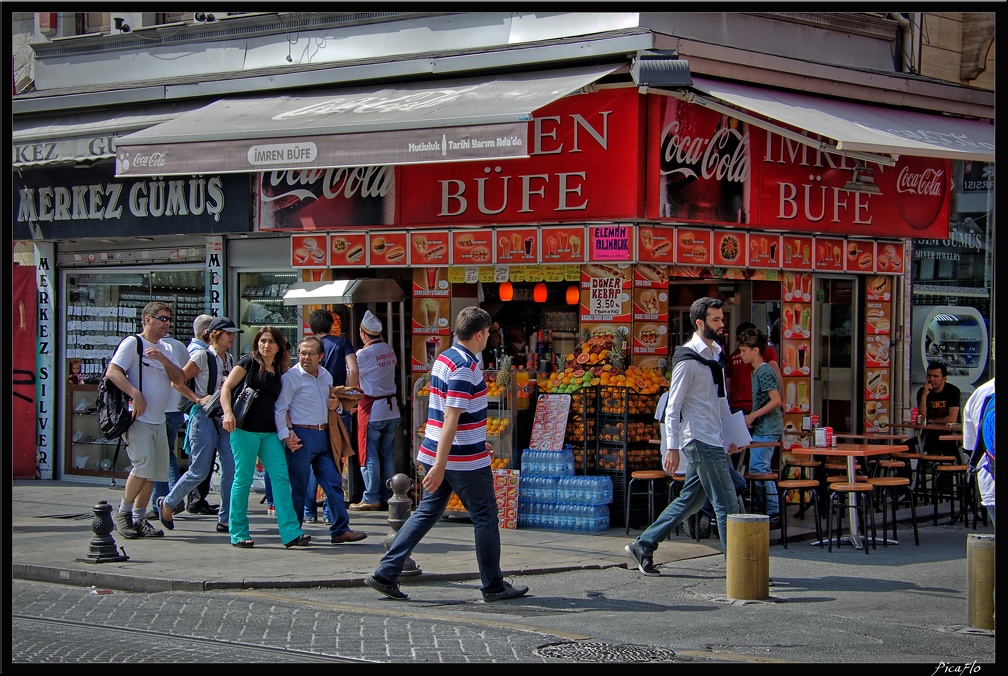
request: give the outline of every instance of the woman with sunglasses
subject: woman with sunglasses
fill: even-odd
[[[290,366],[290,346],[281,332],[276,328],[267,326],[259,329],[253,338],[251,354],[242,357],[231,371],[221,389],[220,401],[223,412],[222,426],[231,433],[231,445],[235,460],[235,470],[232,488],[229,529],[232,546],[251,549],[255,543],[250,537],[247,510],[252,480],[257,458],[269,474],[273,486],[277,523],[285,547],[308,546],[311,538],[301,528],[292,500],[284,446],[277,435],[274,413],[274,408],[282,387],[281,376]],[[232,408],[233,396],[242,389],[246,376],[250,373],[247,385],[259,392],[239,428],[236,423]]]

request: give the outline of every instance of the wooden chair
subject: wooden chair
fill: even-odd
[[[947,463],[933,463],[931,479],[934,525],[938,525],[938,505],[941,497],[948,497],[950,504],[950,524],[955,522],[962,516],[964,526],[968,527],[967,498],[967,482],[970,465],[948,462]],[[939,480],[942,475],[951,475],[951,481],[947,487],[943,487]],[[960,505],[959,514],[956,514],[955,504],[957,497]]]
[[[782,463],[781,480],[812,480],[816,479],[815,472],[823,466],[820,461],[810,458],[801,458],[794,455],[782,453]],[[796,512],[795,517],[803,519],[808,506],[805,500],[806,490],[798,491],[799,499],[799,508]],[[791,469],[796,469],[799,474],[795,477],[789,477]],[[782,490],[778,481],[778,490]]]

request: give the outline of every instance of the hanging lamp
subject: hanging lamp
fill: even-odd
[[[511,301],[513,298],[513,287],[511,281],[504,281],[500,286],[499,292],[499,296],[501,301]]]
[[[540,303],[544,303],[547,298],[547,288],[544,282],[538,282],[534,288],[533,298],[535,302]]]
[[[570,285],[566,291],[566,300],[567,304],[572,305],[578,305],[580,301],[580,288],[576,285]]]

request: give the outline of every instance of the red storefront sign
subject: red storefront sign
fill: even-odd
[[[609,90],[567,97],[537,110],[529,124],[530,157],[489,162],[456,162],[396,167],[396,223],[406,226],[435,226],[554,221],[612,220],[638,217],[643,207],[643,180],[638,155],[643,139],[639,110],[643,100],[635,89]]]
[[[886,236],[912,238],[948,238],[951,160],[902,156],[893,167],[871,166],[880,194],[855,193],[843,188],[853,175],[853,160],[825,153],[697,105],[662,96],[648,96],[648,113],[646,218],[727,223],[778,230],[809,231],[870,237],[884,227]]]
[[[390,225],[391,209],[386,208],[387,201],[393,199],[394,175],[392,166],[373,166],[275,171],[257,174],[254,222],[258,231],[287,230],[324,230],[345,229],[349,227]]]

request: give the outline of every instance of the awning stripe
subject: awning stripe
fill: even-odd
[[[986,122],[874,105],[851,102],[799,93],[766,89],[733,82],[721,82],[693,76],[694,88],[705,96],[834,141],[838,150],[894,155],[906,155],[994,162],[994,126]]]
[[[608,64],[558,70],[336,90],[295,95],[223,99],[159,125],[124,137],[119,143],[116,175],[132,176],[270,171],[274,170],[527,157],[527,128],[532,112],[590,84],[626,64]]]

